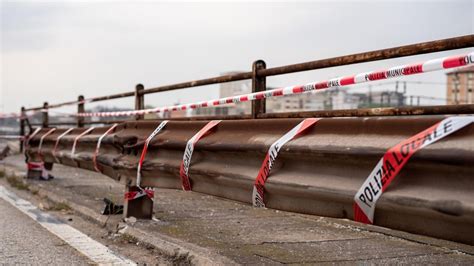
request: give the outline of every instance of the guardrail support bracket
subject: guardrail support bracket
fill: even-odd
[[[134,217],[138,219],[147,219],[151,220],[153,212],[153,200],[146,196],[144,196],[131,200],[125,200],[124,205],[124,217]],[[140,191],[139,187],[133,186],[126,186],[126,193],[131,192]]]

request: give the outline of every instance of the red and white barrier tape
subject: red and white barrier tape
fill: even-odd
[[[141,183],[141,171],[144,159],[145,159],[147,152],[148,146],[150,142],[157,134],[161,132],[161,130],[165,127],[168,122],[168,120],[163,120],[157,127],[148,137],[145,142],[137,167],[137,175],[136,186],[141,189],[140,185]]]
[[[315,118],[309,118],[305,119],[275,142],[271,145],[262,164],[258,174],[255,181],[253,190],[252,199],[253,206],[258,207],[265,207],[264,198],[264,189],[265,183],[269,175],[274,162],[277,157],[278,153],[283,145],[290,141],[320,120],[321,119]]]
[[[220,120],[212,120],[206,124],[203,128],[190,139],[188,140],[180,167],[180,175],[182,183],[182,189],[186,191],[191,191],[191,186],[189,178],[189,168],[194,148],[197,142],[208,133],[216,126],[222,121]]]
[[[0,135],[0,139],[6,139],[21,140],[26,138],[25,136],[17,135]]]
[[[130,191],[125,193],[124,197],[127,201],[136,199],[141,197],[146,196],[152,200],[153,200],[154,196],[154,191],[153,189],[143,188],[138,188],[141,190],[137,191]]]
[[[26,111],[24,115],[21,113],[0,113],[0,119],[7,119],[11,118],[20,119],[24,119],[27,117],[32,116],[37,113],[43,112],[47,112],[47,109],[38,109],[40,110],[36,110]]]
[[[46,180],[47,180],[50,178],[49,174],[44,165],[44,162],[27,162],[27,169],[31,171],[40,171],[41,173],[40,178]]]
[[[102,171],[99,169],[97,161],[97,156],[98,156],[101,144],[102,141],[104,137],[114,130],[118,125],[119,124],[115,123],[102,135],[99,137],[95,151],[93,155],[93,160],[94,168],[97,172],[101,173]]]
[[[60,135],[57,138],[53,149],[52,154],[56,162],[59,163],[59,159],[57,157],[57,149],[59,145],[61,139],[66,135],[71,132],[74,128],[70,128],[68,129]]]
[[[24,152],[25,156],[27,154],[26,151],[29,146],[29,141],[43,128],[39,127],[37,128],[36,128],[34,132],[30,135],[25,137],[24,146]]]
[[[17,114],[15,113],[0,113],[0,119],[5,118],[12,118],[17,116]]]
[[[30,170],[37,171],[41,171],[41,178],[46,179],[50,178],[49,177],[49,175],[47,171],[44,166],[44,163],[42,162],[29,162],[29,160],[26,151],[29,146],[29,142],[32,138],[38,134],[38,132],[43,128],[39,127],[35,129],[35,130],[31,135],[26,137],[26,139],[24,143],[24,150],[27,163],[27,169]]]
[[[375,207],[377,201],[395,177],[415,152],[439,140],[474,122],[474,116],[468,116],[466,117],[449,117],[439,122],[427,129],[399,143],[387,151],[374,168],[354,197],[354,220],[369,224],[373,224]]]
[[[57,129],[55,128],[53,128],[51,129],[42,136],[41,135],[40,141],[38,147],[38,154],[41,158],[42,156],[42,147],[44,139],[44,138],[52,133]]]
[[[83,132],[77,136],[75,137],[71,151],[70,155],[71,159],[75,160],[74,159],[76,148],[76,146],[80,138],[81,138],[95,129],[95,127],[91,127],[89,128],[88,128]]]
[[[20,118],[22,117],[21,114],[15,113],[0,113],[0,119],[5,119],[16,118]]]
[[[304,93],[309,91],[325,89],[335,87],[342,87],[350,85],[363,83],[392,78],[430,72],[440,70],[470,65],[474,64],[474,51],[467,54],[434,59],[426,61],[422,63],[405,65],[393,67],[386,70],[366,72],[348,76],[339,77],[325,81],[309,83],[305,85],[293,86],[283,88],[279,88],[265,91],[206,101],[194,103],[164,107],[160,107],[151,109],[111,112],[77,113],[77,116],[86,117],[91,117],[95,116],[102,117],[142,115],[152,113],[168,112],[182,110],[210,107],[221,105],[255,100],[265,98]]]

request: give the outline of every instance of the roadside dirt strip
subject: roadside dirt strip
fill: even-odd
[[[103,205],[102,198],[107,197],[118,203],[123,202],[123,186],[107,177],[88,171],[56,164],[52,172],[56,179],[49,181],[23,180],[29,191],[52,201],[64,203],[71,207],[74,212],[106,228],[111,232],[120,234],[149,248],[155,249],[172,261],[186,262],[199,265],[212,263],[217,264],[247,264],[264,263],[271,264],[334,263],[351,264],[359,262],[382,263],[474,264],[474,247],[463,244],[381,228],[376,226],[359,224],[348,220],[328,218],[253,207],[249,205],[198,193],[192,193],[169,189],[156,189],[155,194],[154,219],[123,222],[121,215],[104,216],[100,214]],[[25,170],[23,156],[12,156],[0,163],[0,170],[7,175],[23,175]]]

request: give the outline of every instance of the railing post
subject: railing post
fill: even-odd
[[[44,102],[42,112],[42,127],[44,128],[48,128],[49,122],[49,117],[48,110],[49,106],[48,102]]]
[[[135,110],[140,110],[145,108],[144,98],[144,94],[142,94],[143,89],[144,91],[144,86],[141,84],[137,84],[135,88]],[[138,120],[140,120],[144,119],[144,115],[136,115],[135,119]]]
[[[252,68],[252,93],[256,92],[265,91],[266,89],[266,77],[264,76],[262,77],[258,76],[258,70],[265,69],[266,67],[266,63],[262,60],[258,60],[253,63]],[[267,99],[263,98],[261,99],[252,101],[251,106],[251,110],[252,118],[255,118],[254,119],[259,117],[259,115],[264,114],[266,109],[265,104],[266,106],[266,100]]]
[[[24,137],[25,135],[25,126],[26,114],[25,107],[23,106],[21,107],[20,118],[20,136]],[[20,152],[23,152],[23,144],[24,140],[22,138],[20,141]]]
[[[84,99],[85,99],[83,95],[79,95],[78,98],[79,104],[78,102],[78,107],[77,112],[79,113],[83,113],[85,112]],[[84,117],[77,116],[77,127],[80,128],[84,127]]]

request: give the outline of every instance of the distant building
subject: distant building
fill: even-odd
[[[155,116],[155,118],[157,117],[165,119],[178,118],[188,117],[187,116],[187,110],[178,110],[169,112],[164,112],[157,114],[149,114]],[[173,105],[175,106],[180,105],[180,103],[178,102]],[[145,118],[149,118],[147,117],[145,116]]]
[[[360,97],[357,95],[350,93],[349,93],[345,90],[341,90],[338,89],[331,91],[330,100],[331,98],[331,109],[335,110],[348,109],[356,109],[359,107],[360,103]]]
[[[395,106],[401,106],[405,105],[405,94],[403,93],[392,91],[376,91],[370,93],[370,99],[367,98],[367,99],[373,107]]]
[[[268,113],[289,112],[301,111],[322,110],[326,109],[330,104],[330,99],[327,92],[319,92],[313,91],[297,95],[268,98],[266,101],[266,109]]]
[[[471,67],[466,67],[447,73],[447,88],[446,92],[447,100],[447,104],[472,104],[474,101],[473,95],[474,83],[474,66],[469,66]]]
[[[270,113],[279,112],[310,111],[308,110],[324,110],[331,106],[331,102],[328,92],[311,92],[298,95],[266,98],[266,112]],[[229,115],[237,115],[250,114],[251,110],[251,101],[246,102],[232,103],[224,106],[220,106],[209,108],[200,108],[193,110],[192,114],[202,116]],[[221,83],[219,89],[219,98],[230,97],[243,94],[251,93],[251,80],[245,80],[232,82]],[[226,73],[221,73],[224,75],[241,73],[239,72],[228,72]],[[267,86],[267,90],[274,89]]]
[[[249,101],[247,102],[243,102],[227,104],[223,106],[219,106],[206,108],[197,108],[192,111],[192,115],[205,116],[214,116],[237,115],[250,114],[251,110],[251,102]],[[243,80],[241,81],[237,81],[222,83],[220,83],[219,92],[218,98],[222,98],[234,96],[244,94],[251,93],[251,80]],[[226,75],[237,74],[241,72],[226,72],[221,75]]]
[[[325,110],[334,110],[363,108],[401,106],[406,105],[406,97],[405,92],[391,91],[378,91],[366,93],[351,93],[346,89],[333,88],[326,90],[312,91],[296,95],[291,95],[279,97],[271,97],[266,99],[266,113],[295,112]],[[226,105],[207,108],[200,108],[192,110],[192,115],[205,116],[215,116],[238,115],[249,114],[251,110],[251,101],[246,102],[232,103]],[[221,83],[219,89],[219,98],[231,97],[237,95],[246,94],[251,92],[251,80],[244,80],[232,82]],[[229,72],[222,75],[240,73],[238,72]],[[267,90],[275,89],[267,86]]]

